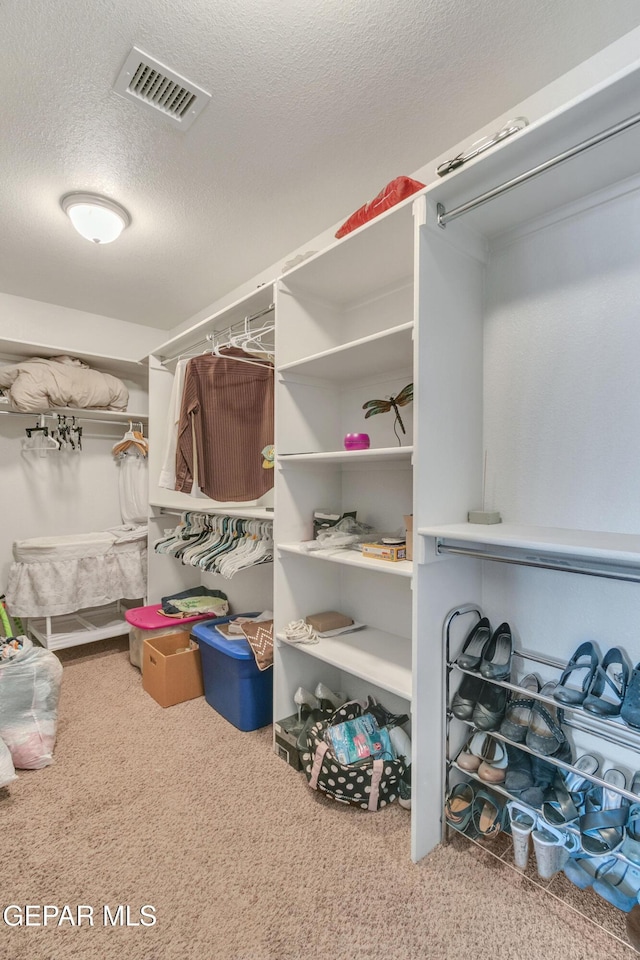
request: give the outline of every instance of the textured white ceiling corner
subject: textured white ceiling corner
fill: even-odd
[[[331,0],[311,5],[305,0],[238,0],[232,5],[206,1],[130,0],[67,0],[62,4],[6,0],[0,7],[1,76],[6,94],[0,103],[1,157],[0,291],[165,329],[171,328],[346,216],[399,173],[410,173],[639,24],[638,0],[621,0],[605,5],[599,0],[464,0],[401,0],[352,4]],[[112,84],[133,44],[212,93],[211,102],[187,133],[112,92]],[[97,248],[78,237],[59,207],[59,197],[72,190],[95,191],[115,198],[129,209],[133,223],[116,244]]]

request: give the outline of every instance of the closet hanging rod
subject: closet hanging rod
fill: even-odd
[[[210,343],[210,339],[211,333],[204,338],[196,342],[181,352],[171,357],[163,357],[159,360],[164,365],[168,364],[178,359],[188,353]],[[254,314],[245,316],[239,323],[245,323],[252,322],[274,311],[276,305],[272,302],[268,307]],[[233,327],[228,327],[219,332],[226,335]],[[211,332],[216,334],[216,331]]]
[[[142,423],[138,417],[134,417],[124,420],[111,420],[92,417],[87,417],[73,413],[34,413],[21,411],[7,410],[0,410],[0,415],[38,417],[43,417],[55,420],[59,416],[64,416],[68,419],[75,418],[76,421],[82,421],[88,423],[93,423],[106,424],[111,426],[124,427],[128,428],[130,423]]]
[[[469,548],[455,547],[438,542],[436,548],[437,554],[452,554],[505,563],[552,570],[631,582],[640,582],[640,569],[633,572],[631,567],[615,566],[610,569],[594,566],[580,566],[527,557],[520,559],[497,553],[493,554]]]
[[[437,221],[439,226],[443,228],[451,221],[486,203],[513,188],[536,177],[551,168],[599,144],[624,131],[640,122],[640,112],[626,119],[585,140],[529,170],[456,207],[447,212],[441,203],[437,203]]]

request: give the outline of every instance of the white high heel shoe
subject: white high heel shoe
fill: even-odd
[[[347,698],[341,692],[335,693],[322,682],[320,682],[316,685],[315,692],[315,696],[320,702],[325,701],[329,703],[332,708],[337,710],[345,703]]]
[[[320,709],[320,703],[316,696],[301,686],[295,691],[293,699],[298,708],[298,718],[299,722],[302,722],[302,707],[306,705],[309,709],[309,711],[318,710]]]

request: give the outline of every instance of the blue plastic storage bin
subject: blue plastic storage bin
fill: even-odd
[[[272,668],[261,672],[257,667],[254,655],[247,641],[243,638],[230,640],[218,632],[214,623],[206,622],[192,626],[192,636],[199,644],[203,675],[205,698],[211,707],[242,731],[254,730],[272,723]],[[255,616],[258,614],[244,614],[244,616]],[[235,617],[224,618],[230,621]]]

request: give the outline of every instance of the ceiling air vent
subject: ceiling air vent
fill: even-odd
[[[163,114],[184,131],[188,128],[207,104],[211,95],[195,84],[171,70],[139,49],[134,47],[130,53],[114,85],[114,91],[125,98],[131,99]]]

